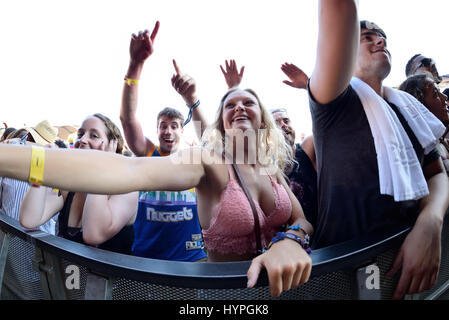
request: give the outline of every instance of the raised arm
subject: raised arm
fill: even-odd
[[[138,120],[136,115],[138,99],[138,84],[145,61],[154,52],[154,43],[159,27],[159,20],[150,35],[148,30],[140,31],[137,35],[133,34],[131,39],[130,48],[130,61],[125,80],[122,97],[122,103],[120,113],[120,118],[124,132],[125,138],[131,150],[138,156],[146,156],[148,152],[154,145],[152,141],[144,136],[141,124]]]
[[[245,67],[243,65],[239,71],[235,60],[230,60],[229,63],[226,59],[225,61],[225,70],[220,64],[220,68],[224,76],[224,77],[229,89],[239,86],[242,80]]]
[[[174,70],[175,68],[175,73],[172,77],[171,80],[173,88],[180,94],[189,109],[200,101],[197,96],[196,87],[196,83],[194,79],[188,75],[181,72],[180,69],[175,60],[173,60]],[[201,106],[197,104],[192,112],[192,120],[197,123],[195,126],[195,130],[198,138],[200,141],[204,130],[209,126],[201,110]],[[198,123],[201,123],[199,128]]]
[[[168,157],[127,157],[102,151],[92,150],[44,150],[45,154],[43,173],[43,184],[65,190],[101,194],[122,194],[140,190],[171,190],[175,191],[189,189],[197,186],[204,175],[204,169],[200,160],[198,164],[189,164],[192,153],[202,152],[198,149],[186,149]],[[0,176],[7,177],[28,181],[30,172],[31,148],[26,146],[6,145],[0,144]],[[193,157],[195,159],[201,159],[201,154]],[[188,159],[185,161],[180,161],[175,159]]]
[[[310,90],[314,98],[318,103],[325,104],[331,102],[341,94],[348,86],[355,69],[360,37],[360,30],[357,12],[357,7],[356,0],[321,0],[319,3],[319,28],[316,63],[310,81]]]

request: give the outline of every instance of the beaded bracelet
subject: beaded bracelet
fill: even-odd
[[[278,232],[273,238],[268,247],[268,249],[275,243],[286,238],[293,240],[300,244],[305,251],[309,254],[312,252],[311,248],[310,248],[308,243],[304,243],[306,242],[300,237],[292,233],[284,232]]]
[[[291,226],[288,227],[287,230],[300,231],[302,231],[303,232],[305,236],[304,237],[304,241],[306,245],[309,245],[310,241],[310,237],[307,232],[303,229],[299,223],[298,224]]]

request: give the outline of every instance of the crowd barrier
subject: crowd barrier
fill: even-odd
[[[316,250],[311,255],[313,266],[310,280],[303,286],[283,293],[279,298],[270,297],[267,274],[263,272],[255,288],[250,289],[246,288],[247,280],[246,275],[250,262],[207,263],[179,262],[150,259],[119,254],[83,245],[39,231],[25,231],[18,222],[0,213],[0,299],[26,299],[89,300],[93,299],[120,300],[267,300],[271,299],[290,300],[312,300],[391,299],[400,275],[386,278],[385,273],[390,269],[399,248],[410,229],[389,230],[388,232],[367,235],[359,239]],[[432,289],[423,293],[404,297],[408,299],[449,299],[449,239],[448,220],[446,217],[443,229],[442,240],[442,260],[438,280]]]

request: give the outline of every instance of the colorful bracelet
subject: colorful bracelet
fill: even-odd
[[[304,240],[300,237],[292,233],[284,232],[278,232],[273,238],[270,243],[268,247],[268,249],[275,243],[286,238],[293,240],[300,244],[303,249],[309,254],[313,251],[311,249],[308,244],[309,243],[306,244]]]
[[[125,81],[128,86],[135,85],[139,83],[139,79],[133,79],[126,77],[124,79]]]
[[[299,231],[297,232],[302,231],[304,234],[304,241],[306,245],[309,245],[310,241],[310,237],[307,232],[303,229],[299,223],[298,224],[290,226],[286,229],[288,230]]]
[[[44,169],[45,161],[45,151],[43,147],[35,146],[32,147],[31,158],[29,180],[30,183],[35,184],[41,185],[43,182]]]

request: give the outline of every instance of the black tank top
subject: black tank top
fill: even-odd
[[[296,150],[294,167],[288,175],[289,180],[288,183],[293,193],[300,203],[307,220],[315,229],[316,224],[318,208],[317,173],[308,155],[303,150],[299,144],[296,144]]]
[[[70,210],[74,195],[74,192],[69,192],[62,209],[59,214],[58,220],[59,226],[58,236],[62,237],[66,239],[87,245],[84,241],[82,235],[82,228],[70,227],[68,226],[68,222]],[[134,230],[133,225],[126,226],[119,232],[113,237],[100,245],[97,246],[98,248],[119,253],[131,255],[132,253],[132,246],[134,239]]]

